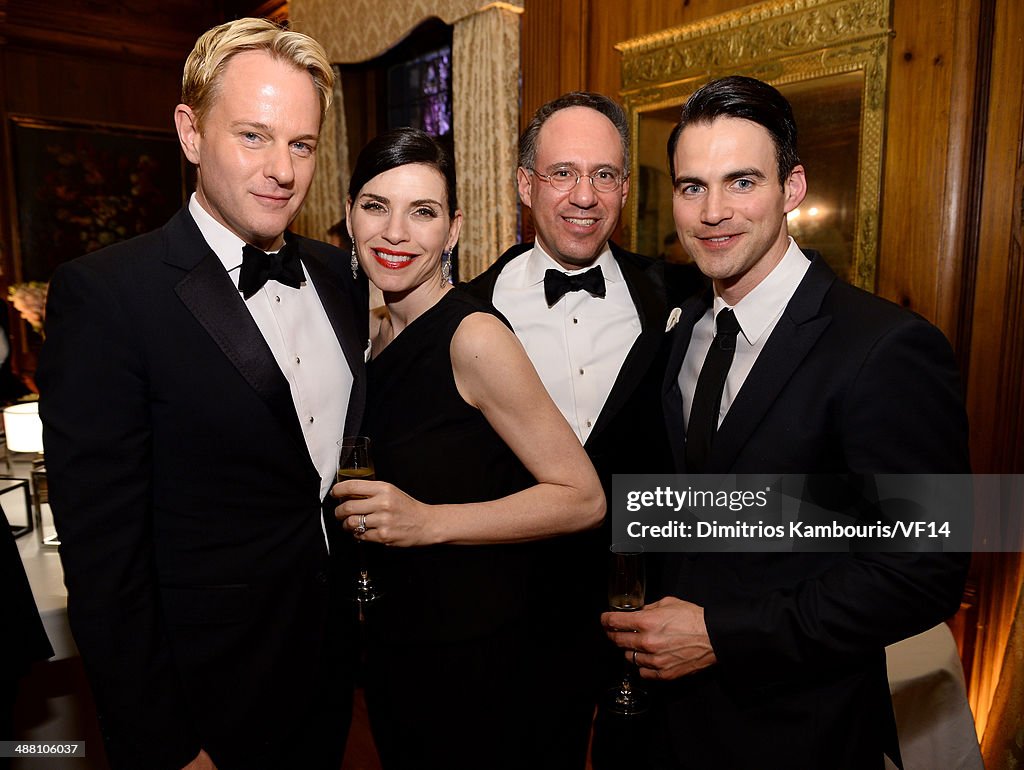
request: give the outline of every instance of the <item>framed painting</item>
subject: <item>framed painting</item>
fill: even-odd
[[[47,281],[59,263],[153,229],[166,222],[181,206],[186,195],[184,163],[175,133],[102,125],[51,121],[12,115],[10,129],[10,156],[16,213],[14,246],[15,278],[19,281]]]
[[[863,288],[874,291],[878,248],[883,136],[890,37],[890,0],[774,0],[616,45],[622,56],[623,100],[631,123],[633,191],[627,212],[628,240],[635,251],[653,256],[664,250],[676,232],[672,216],[672,185],[668,173],[666,145],[683,103],[700,85],[729,74],[749,75],[774,85],[790,100],[799,129],[798,150],[807,173],[808,193],[801,207],[789,215],[789,231],[802,247],[818,250],[841,277]]]

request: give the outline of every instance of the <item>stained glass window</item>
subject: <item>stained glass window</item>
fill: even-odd
[[[388,128],[411,126],[438,137],[450,134],[452,127],[451,68],[451,46],[446,46],[393,66],[388,69]]]

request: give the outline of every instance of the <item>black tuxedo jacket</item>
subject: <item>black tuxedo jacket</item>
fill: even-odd
[[[294,737],[331,708],[347,709],[344,672],[332,665],[346,657],[327,633],[340,616],[332,610],[332,568],[321,525],[320,477],[310,458],[286,380],[238,292],[185,208],[161,229],[61,265],[50,284],[46,339],[38,372],[51,504],[61,540],[70,622],[96,698],[110,758],[115,767],[179,768],[204,747],[220,768],[271,766],[305,747]],[[355,378],[345,432],[358,431],[364,403],[365,285],[345,276],[347,257],[329,245],[295,237],[303,261]],[[320,736],[324,749],[347,729],[343,722]]]
[[[898,758],[883,646],[929,628],[957,611],[969,561],[968,554],[672,554],[663,559],[663,591],[701,605],[718,664],[661,688],[651,736],[658,767],[881,768],[883,748]],[[918,316],[840,281],[819,256],[809,251],[810,267],[722,422],[714,442],[707,473],[968,473],[967,426],[955,360],[943,333]],[[678,472],[685,472],[685,438],[678,375],[694,325],[709,305],[707,294],[688,304],[674,332],[663,388],[665,416]]]

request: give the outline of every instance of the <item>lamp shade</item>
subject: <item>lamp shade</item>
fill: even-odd
[[[34,401],[14,405],[4,408],[3,413],[6,438],[8,449],[15,452],[30,452],[39,453],[43,452],[42,425],[38,411],[38,402]]]

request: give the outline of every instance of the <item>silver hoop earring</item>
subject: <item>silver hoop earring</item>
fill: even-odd
[[[356,246],[353,242],[352,248],[350,264],[353,278],[354,280],[358,278],[358,273],[359,265],[357,255]]]
[[[441,278],[441,285],[451,284],[451,249],[446,249],[442,255]]]

